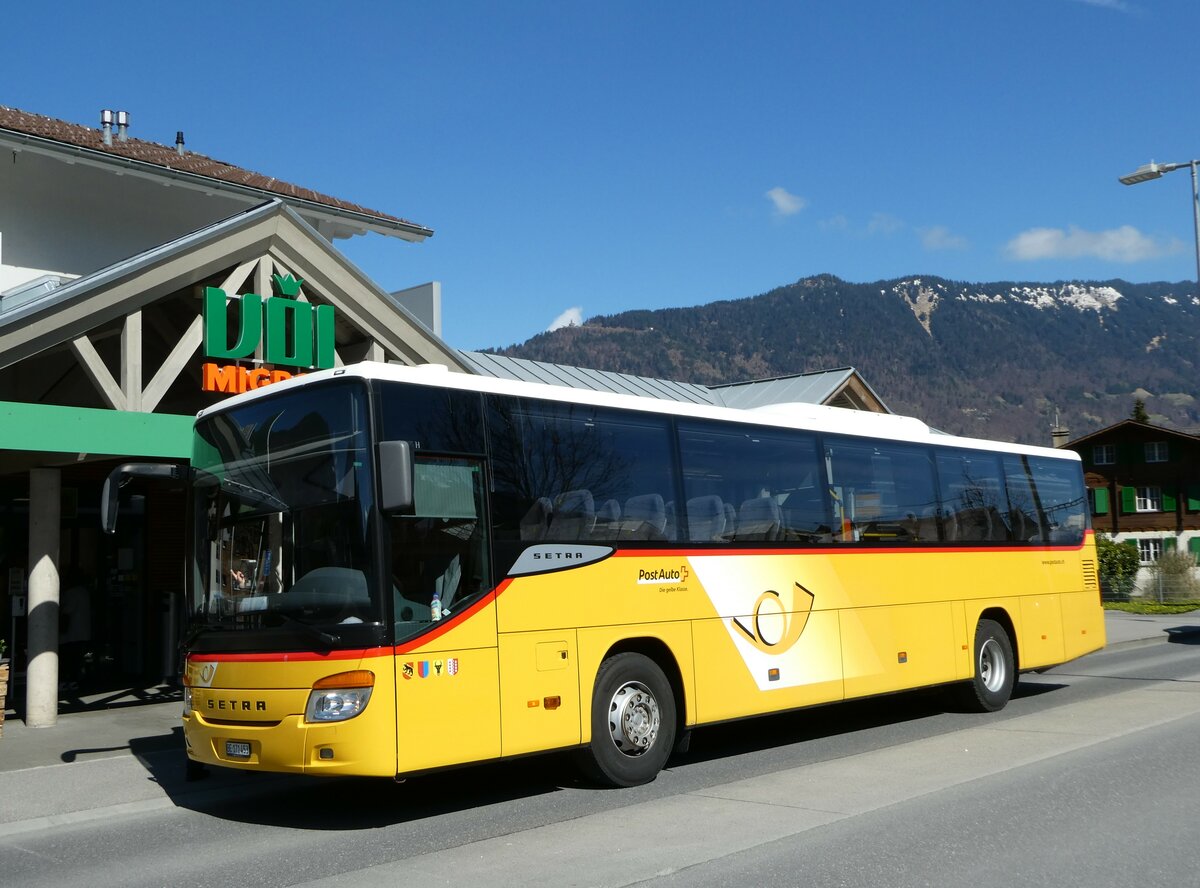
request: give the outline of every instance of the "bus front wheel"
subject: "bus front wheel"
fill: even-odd
[[[960,689],[960,700],[969,710],[981,712],[994,712],[1003,709],[1009,700],[1015,686],[1017,671],[1011,640],[1003,627],[993,620],[981,619],[976,630],[974,646],[974,677]]]
[[[676,729],[676,704],[670,683],[660,667],[650,658],[638,653],[624,652],[605,659],[597,672],[591,710],[592,738],[582,758],[583,767],[593,779],[611,786],[627,787],[651,782],[664,765],[674,746]]]

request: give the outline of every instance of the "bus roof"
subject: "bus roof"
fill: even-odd
[[[779,403],[744,409],[683,402],[455,372],[440,364],[406,365],[372,362],[366,362],[305,374],[232,397],[199,412],[197,419],[296,388],[341,378],[388,381],[613,408],[656,414],[707,419],[919,443],[924,443],[1080,460],[1074,451],[950,435],[936,431],[918,418],[806,403]]]

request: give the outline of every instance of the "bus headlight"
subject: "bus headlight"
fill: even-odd
[[[369,702],[374,683],[374,674],[366,670],[355,670],[325,677],[314,684],[306,705],[305,721],[311,723],[324,723],[348,720],[360,714]]]
[[[183,718],[189,718],[193,714],[192,689],[189,685],[183,688],[183,710],[182,714]]]

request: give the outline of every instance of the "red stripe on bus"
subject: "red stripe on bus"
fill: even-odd
[[[505,579],[495,589],[483,596],[465,610],[454,614],[448,619],[439,622],[435,628],[415,638],[396,646],[393,651],[395,655],[399,655],[409,653],[425,646],[430,642],[445,634],[468,619],[493,602],[498,595],[510,584],[511,579]]]
[[[356,649],[334,650],[325,652],[305,651],[250,653],[190,653],[187,658],[189,662],[309,662],[353,660],[369,657],[390,656],[392,652],[391,647],[376,647],[365,649]]]
[[[719,548],[637,549],[617,549],[612,557],[644,557],[651,558],[704,556],[825,555],[938,554],[971,553],[1007,553],[1066,552],[1082,551],[1086,542],[1075,545],[1056,546],[1052,545],[1016,546],[1007,545],[950,547],[944,546],[888,546],[852,547],[848,545],[844,548],[833,545],[805,548]],[[1088,531],[1087,536],[1091,536],[1093,531]]]

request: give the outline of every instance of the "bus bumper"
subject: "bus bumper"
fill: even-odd
[[[270,724],[210,722],[196,711],[182,718],[186,752],[190,760],[208,765],[254,771],[324,775],[394,776],[396,769],[394,728],[376,729],[368,707],[360,716],[341,723],[307,724],[300,715],[287,716],[277,723]],[[387,707],[377,707],[381,714]]]

